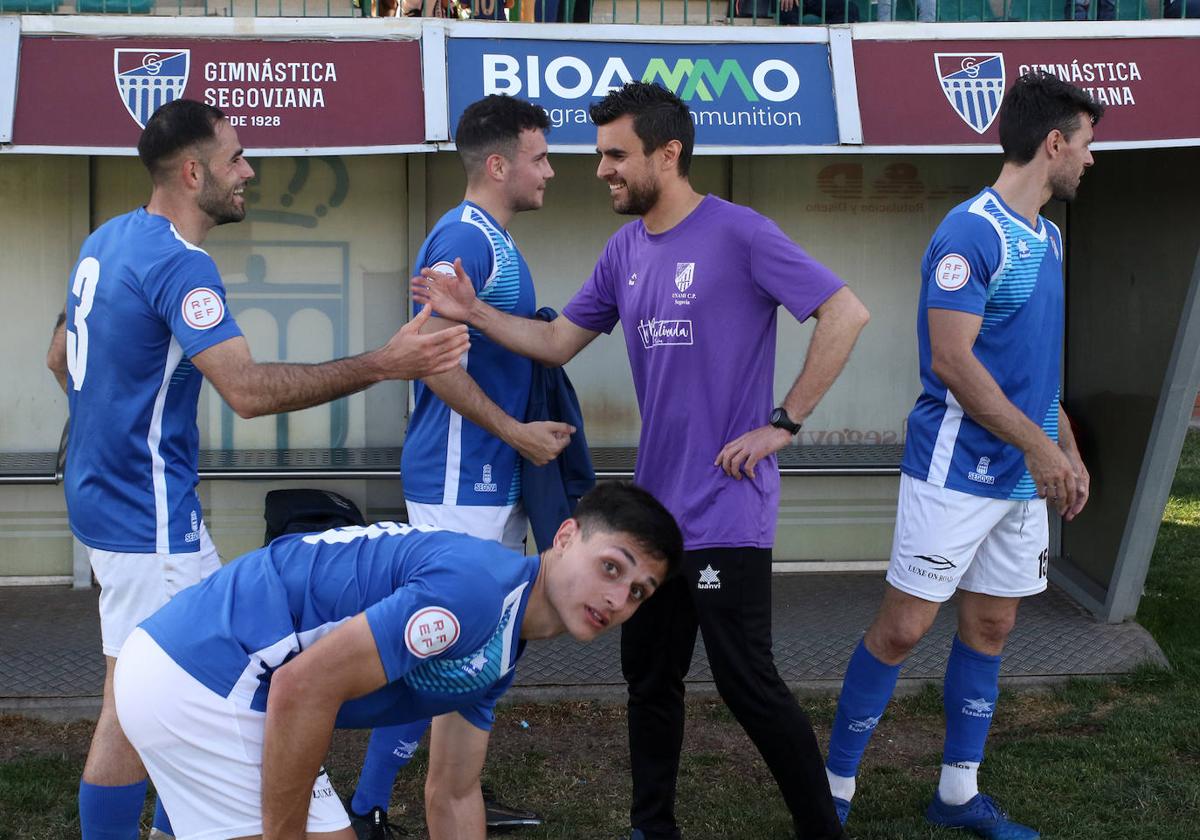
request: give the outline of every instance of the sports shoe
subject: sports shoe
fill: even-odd
[[[966,829],[987,840],[1036,840],[1041,836],[1038,831],[1010,820],[989,796],[977,794],[965,804],[954,806],[945,804],[937,793],[924,814],[929,822],[944,827]]]
[[[398,832],[388,819],[387,812],[378,807],[374,807],[365,815],[360,815],[353,811],[347,801],[346,810],[350,819],[351,826],[355,832],[357,840],[393,840],[397,837]]]
[[[846,824],[851,807],[851,801],[849,800],[834,796],[832,799],[837,816],[842,826]]]
[[[482,791],[485,808],[485,821],[488,828],[496,828],[500,829],[542,825],[543,821],[542,817],[535,812],[506,805],[499,801],[491,790],[485,787]]]

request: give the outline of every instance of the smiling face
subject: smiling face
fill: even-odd
[[[1058,147],[1058,154],[1052,162],[1049,175],[1049,183],[1053,198],[1064,201],[1072,201],[1075,197],[1084,171],[1094,163],[1090,149],[1090,145],[1094,137],[1094,131],[1091,120],[1087,115],[1081,113],[1077,116],[1078,126],[1068,141],[1063,135]]]
[[[625,215],[645,215],[657,204],[662,192],[657,169],[658,153],[645,155],[642,142],[635,132],[632,115],[625,115],[609,123],[597,127],[597,151],[601,155],[596,176],[608,184],[614,212]]]
[[[576,521],[571,519],[564,522],[555,538],[555,547],[561,549],[562,555],[547,583],[547,596],[566,632],[579,641],[590,641],[600,634],[626,621],[663,581],[667,570],[666,561],[650,554],[627,534],[594,528],[586,537]]]
[[[254,171],[245,158],[235,130],[225,119],[215,123],[215,138],[206,145],[207,159],[201,161],[203,183],[196,203],[217,225],[241,221],[245,216],[244,188],[246,183],[254,177]]]
[[[511,158],[506,158],[505,191],[508,205],[515,212],[540,209],[543,205],[546,183],[555,175],[548,159],[548,145],[543,131],[539,129],[526,129],[521,132]]]

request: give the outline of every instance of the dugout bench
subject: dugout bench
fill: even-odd
[[[202,480],[321,481],[346,479],[395,480],[401,476],[401,447],[202,450],[199,459],[199,475]],[[778,453],[780,472],[784,477],[859,476],[898,476],[904,445],[889,445],[791,446]],[[58,484],[62,482],[65,457],[66,430],[58,452],[0,453],[0,485]],[[593,463],[598,480],[632,479],[637,457],[637,447],[600,447],[592,449]],[[85,588],[91,584],[91,574],[86,558],[76,544],[73,572],[74,586]]]

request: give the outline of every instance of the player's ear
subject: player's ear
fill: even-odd
[[[494,153],[485,158],[484,169],[488,177],[494,181],[502,181],[505,175],[505,171],[509,161],[502,154]]]
[[[553,540],[553,546],[558,549],[565,549],[572,539],[579,531],[578,521],[573,518],[569,518],[562,522],[557,531]]]
[[[1044,142],[1046,150],[1049,156],[1052,157],[1058,154],[1066,143],[1066,138],[1059,129],[1055,128],[1049,132]]]
[[[202,186],[204,175],[202,162],[194,156],[185,153],[180,155],[176,163],[177,175],[186,188],[199,190]]]

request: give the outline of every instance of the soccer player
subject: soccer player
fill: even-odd
[[[951,646],[944,683],[945,737],[940,783],[925,816],[934,824],[968,829],[985,838],[1020,840],[1039,837],[1037,831],[1009,820],[990,798],[978,792],[977,773],[997,698],[1002,649],[1015,620],[1020,599],[1045,590],[1048,552],[1047,498],[1067,521],[1087,504],[1090,480],[1060,401],[1059,380],[1063,334],[1063,240],[1058,228],[1038,213],[1048,199],[1071,200],[1092,157],[1093,126],[1104,110],[1084,92],[1046,73],[1022,75],[1003,99],[998,117],[1004,164],[995,184],[952,210],[936,230],[922,262],[917,331],[922,390],[909,417],[893,548],[882,607],[848,664],[832,733],[827,766],[831,788],[843,822],[848,813],[861,755],[892,694],[902,661],[932,625],[941,604],[959,589],[958,632]]]
[[[678,570],[683,539],[671,515],[647,492],[629,484],[607,482],[584,496],[542,556],[525,557],[496,543],[448,531],[388,523],[284,537],[235,561],[197,586],[182,592],[133,632],[119,658],[115,680],[116,707],[122,725],[148,769],[181,839],[245,837],[354,840],[348,817],[320,767],[335,727],[367,727],[434,717],[426,791],[426,819],[432,839],[483,840],[486,831],[479,783],[496,701],[509,686],[526,641],[567,634],[585,643],[625,621]]]
[[[244,186],[254,175],[232,126],[217,108],[179,99],[155,111],[138,141],[139,155],[151,175],[153,189],[148,205],[106,222],[85,240],[68,291],[66,308],[53,337],[47,361],[68,394],[71,422],[64,483],[70,527],[86,548],[100,587],[101,634],[107,664],[102,707],[80,785],[80,818],[83,840],[133,840],[145,793],[145,771],[117,725],[111,697],[112,665],[132,629],[180,590],[211,574],[221,564],[204,525],[197,493],[198,432],[196,418],[201,377],[207,377],[239,416],[247,417],[306,408],[350,394],[386,379],[412,379],[456,367],[469,342],[464,328],[421,334],[428,311],[404,326],[383,348],[318,365],[256,363],[225,302],[225,291],[216,266],[201,246],[212,227],[244,218]],[[168,828],[161,814],[155,825]]]
[[[693,191],[688,176],[695,131],[689,110],[673,93],[652,84],[630,83],[592,106],[589,114],[597,125],[598,177],[607,184],[615,212],[641,217],[621,228],[608,242],[590,277],[556,320],[549,323],[513,318],[477,299],[462,268],[452,279],[428,270],[414,284],[414,296],[432,301],[439,314],[465,322],[502,344],[549,365],[562,365],[603,332],[622,322],[642,420],[635,481],[655,494],[680,522],[685,542],[684,572],[622,631],[622,665],[629,687],[629,742],[633,780],[633,838],[679,838],[674,811],[675,788],[684,728],[684,682],[698,631],[702,632],[716,686],[774,774],[801,838],[836,838],[842,835],[811,724],[776,671],[771,650],[771,565],[780,489],[775,453],[787,445],[839,374],[869,315],[845,284],[786,237],[773,222],[750,209]],[[818,318],[803,367],[782,404],[771,411],[777,312],[781,304],[799,321]]]
[[[423,379],[414,385],[415,398],[402,455],[403,490],[410,523],[462,532],[501,543],[522,553],[529,521],[520,503],[522,457],[540,466],[554,459],[570,441],[573,426],[554,422],[523,422],[530,391],[532,362],[477,334],[463,367]],[[541,208],[547,181],[553,177],[545,136],[550,121],[542,107],[511,97],[491,95],[465,108],[454,137],[468,179],[464,200],[438,220],[419,251],[414,265],[452,273],[455,258],[461,258],[480,298],[517,317],[531,318],[536,310],[532,275],[507,228],[516,213]],[[384,840],[391,835],[386,813],[397,771],[410,760],[429,723],[421,719],[408,725],[373,731],[350,811],[359,836]],[[541,820],[533,812],[501,805],[486,794],[489,826],[535,825]],[[422,326],[424,333],[457,326],[454,321],[434,317]]]

